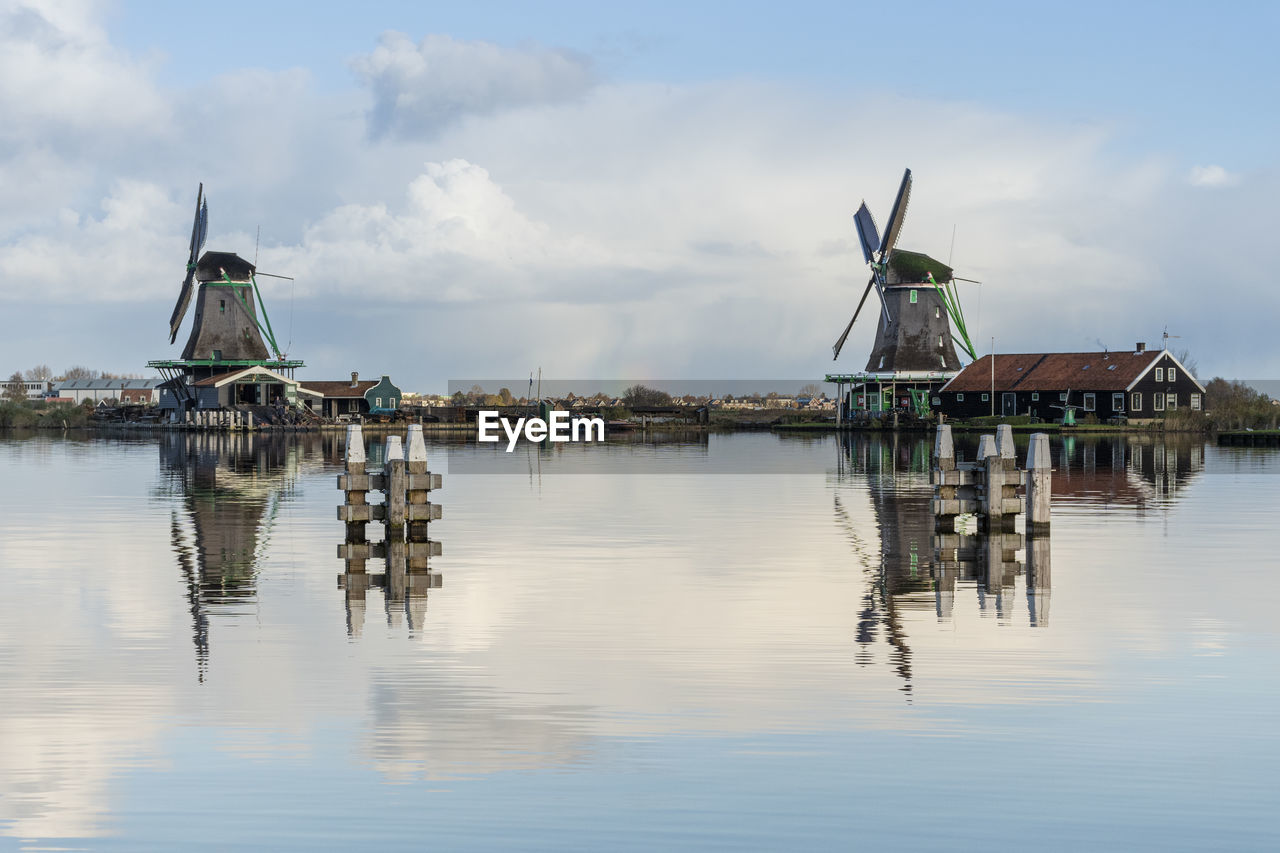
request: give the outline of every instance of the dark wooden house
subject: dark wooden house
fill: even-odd
[[[1028,415],[1046,421],[1061,421],[1065,407],[1073,408],[1077,421],[1093,416],[1100,422],[1122,417],[1131,420],[1146,420],[1163,417],[1167,412],[1181,408],[1199,410],[1203,409],[1205,389],[1169,351],[1148,350],[1141,343],[1133,351],[1068,353],[1010,353],[984,356],[968,366],[939,390],[937,408],[949,418]]]
[[[317,401],[312,404],[316,413],[329,418],[389,414],[398,411],[403,396],[401,390],[391,382],[388,376],[384,375],[378,380],[359,380],[358,373],[352,372],[350,381],[305,381],[306,390],[318,393]]]

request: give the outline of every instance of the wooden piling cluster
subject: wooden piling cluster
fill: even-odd
[[[398,434],[386,437],[382,470],[369,470],[361,425],[348,425],[345,456],[346,472],[338,476],[338,488],[344,492],[345,500],[337,509],[338,519],[346,524],[345,542],[338,547],[338,557],[345,560],[347,575],[365,573],[367,560],[380,558],[413,574],[427,574],[429,557],[441,555],[441,544],[428,538],[428,524],[442,517],[441,506],[429,501],[429,491],[441,489],[442,476],[428,472],[426,448],[420,425],[410,425],[405,443]],[[371,522],[382,522],[385,530],[384,541],[370,544],[366,526]],[[369,492],[383,492],[384,502],[369,504]]]
[[[932,482],[934,486],[933,510],[939,532],[954,533],[957,516],[976,515],[984,531],[990,533],[1011,532],[1017,515],[1027,512],[1027,533],[1047,533],[1049,524],[1051,472],[1047,434],[1038,433],[1031,436],[1026,470],[1017,469],[1012,427],[1006,424],[999,425],[995,435],[985,435],[980,438],[977,461],[957,463],[950,425],[940,424],[935,437]],[[1025,486],[1025,497],[1018,494],[1019,486]]]
[[[993,596],[997,614],[1008,614],[1016,576],[1024,573],[1024,564],[1017,559],[1020,551],[1025,553],[1026,596],[1032,627],[1047,625],[1051,582],[1049,545],[1051,465],[1048,434],[1038,433],[1031,435],[1024,470],[1017,470],[1011,426],[1001,424],[995,435],[981,436],[976,462],[956,462],[949,424],[940,425],[935,440],[933,473],[934,493],[932,504],[937,530],[933,539],[940,617],[943,611],[944,592],[953,596],[956,578],[972,577],[981,578],[980,596]],[[1026,512],[1025,536],[1014,531],[1016,515]],[[1017,495],[1019,485],[1024,486],[1024,496]],[[962,516],[974,517],[957,524]]]

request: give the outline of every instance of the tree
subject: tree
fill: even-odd
[[[77,365],[67,369],[64,373],[64,380],[91,379],[96,379],[101,377],[99,371],[88,368],[81,365]]]
[[[820,386],[815,383],[810,383],[803,386],[799,391],[799,396],[811,398],[816,398],[820,397],[822,392]]]
[[[5,386],[3,395],[4,399],[13,402],[22,402],[26,400],[26,393],[23,374],[16,370],[9,379]]]
[[[1196,360],[1188,349],[1182,348],[1173,353],[1174,358],[1181,363],[1188,373],[1195,378],[1198,374],[1198,364]]]
[[[670,395],[665,392],[640,384],[636,384],[627,388],[623,395],[623,402],[626,407],[668,405],[672,402]]]
[[[514,406],[515,400],[509,388],[504,387],[499,390],[498,395],[503,406]]]
[[[45,383],[54,377],[52,371],[48,365],[40,364],[26,371],[26,379],[30,381],[36,381]]]
[[[1274,423],[1277,416],[1276,407],[1271,404],[1268,396],[1239,381],[1229,381],[1218,377],[1206,383],[1205,407],[1215,425],[1221,429],[1236,429],[1264,427]]]

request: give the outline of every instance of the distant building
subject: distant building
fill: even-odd
[[[378,381],[359,380],[357,372],[352,372],[350,381],[306,381],[306,389],[316,394],[311,398],[313,410],[325,417],[355,416],[389,414],[398,411],[404,394],[392,383],[387,375],[382,375]]]
[[[82,379],[70,380],[54,383],[52,396],[79,404],[87,400],[96,404],[105,400],[115,400],[122,403],[148,405],[156,404],[159,399],[160,378],[146,379]]]
[[[49,395],[51,388],[51,383],[41,380],[23,380],[21,384],[28,400],[40,400],[45,398]],[[9,388],[10,382],[0,377],[0,385],[5,389]]]
[[[1028,415],[1047,421],[1062,420],[1065,405],[1073,407],[1077,420],[1092,415],[1101,421],[1119,417],[1135,420],[1157,419],[1178,408],[1201,410],[1204,406],[1205,387],[1168,351],[1147,350],[1140,342],[1132,352],[1022,353],[987,355],[970,364],[939,390],[935,407],[951,418]]]

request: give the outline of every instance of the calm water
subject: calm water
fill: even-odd
[[[503,454],[471,445],[432,446],[433,470],[445,471],[444,520],[431,526],[445,553],[430,564],[443,583],[426,593],[340,587],[339,440],[158,437],[136,440],[6,436],[0,446],[0,848],[149,849],[962,849],[1275,849],[1280,846],[1277,517],[1280,453],[1136,439],[1053,441],[1057,473],[1051,564],[1033,575],[1016,565],[939,564],[933,553],[926,446],[915,439],[782,437],[764,434]]]

